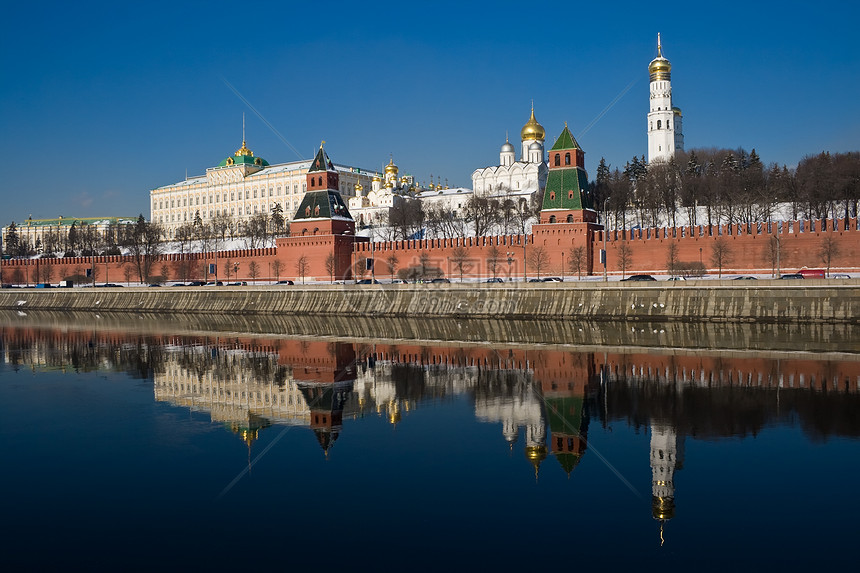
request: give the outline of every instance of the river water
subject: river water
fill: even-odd
[[[316,324],[185,317],[26,315],[21,312],[0,315],[0,437],[4,568],[110,570],[278,568],[434,570],[573,570],[596,565],[610,570],[660,566],[683,570],[853,568],[856,515],[860,514],[860,349],[852,327],[774,327],[750,325],[566,325],[559,332],[544,324],[402,323]]]

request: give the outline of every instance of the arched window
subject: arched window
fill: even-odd
[[[658,130],[661,129],[661,124],[662,124],[661,120],[658,120],[657,123],[657,128]]]
[[[314,187],[315,185],[315,181],[313,177],[310,178],[310,183],[311,187]]]
[[[311,211],[309,206],[307,206],[305,210],[305,215],[306,217],[310,216],[310,213]]]
[[[321,186],[322,186],[323,182],[322,184],[322,179],[321,175],[318,179],[318,185]]]
[[[319,216],[320,212],[320,208],[318,204],[316,207],[315,205],[314,214],[315,216]]]
[[[567,221],[568,223],[572,223],[573,221],[573,216],[572,214],[568,214],[567,217]]]
[[[555,193],[556,192],[552,191],[550,193],[550,200],[555,200]]]
[[[560,156],[559,154],[555,154],[554,162],[554,166],[560,166]]]
[[[568,196],[569,199],[573,199],[574,194],[573,190],[570,190]]]
[[[555,223],[556,221],[556,216],[554,215],[552,215],[549,220],[550,223]]]
[[[565,165],[570,165],[571,159],[570,153],[566,153],[565,156]]]

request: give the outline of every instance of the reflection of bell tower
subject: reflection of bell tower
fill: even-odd
[[[670,426],[658,423],[651,426],[650,454],[650,463],[652,470],[652,517],[664,524],[675,516],[674,488],[674,471],[683,467],[683,437],[679,440],[674,429]],[[661,545],[662,543],[662,525],[661,526]]]

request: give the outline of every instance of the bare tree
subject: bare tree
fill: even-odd
[[[666,260],[667,272],[671,275],[677,274],[678,262],[678,253],[679,249],[678,244],[674,241],[670,241],[667,246],[667,262]]]
[[[279,280],[279,276],[282,269],[282,261],[279,259],[274,259],[271,264],[271,269],[274,273],[277,281]]]
[[[389,267],[392,280],[396,273],[397,269],[399,265],[399,260],[396,254],[392,252],[386,259],[386,262]]]
[[[146,221],[141,213],[134,224],[129,223],[124,230],[123,242],[134,262],[137,268],[139,278],[142,283],[149,277],[152,265],[156,256],[160,253],[163,246],[161,240],[163,230],[160,224]]]
[[[827,276],[830,276],[830,269],[832,265],[833,259],[837,257],[840,253],[840,246],[836,239],[832,233],[827,233],[823,238],[820,245],[818,253],[820,258],[827,268]]]
[[[367,272],[367,257],[359,257],[355,264],[354,271],[354,275],[358,276],[360,281],[366,274]]]
[[[260,270],[259,266],[256,261],[252,260],[248,266],[248,275],[251,279],[253,283],[259,275]]]
[[[632,265],[632,249],[628,243],[622,240],[619,244],[617,250],[617,268],[622,271],[622,278],[626,278],[626,270]]]
[[[578,278],[581,279],[583,269],[587,262],[587,251],[585,246],[580,246],[572,249],[567,260],[567,266],[572,274],[577,274]]]
[[[780,272],[780,267],[781,263],[780,256],[781,255],[780,250],[781,246],[779,237],[776,235],[772,235],[768,240],[764,254],[765,261],[771,265],[772,273],[773,276],[777,276]]]
[[[336,272],[337,264],[337,259],[333,252],[329,252],[324,262],[326,271],[330,277],[330,282],[333,283],[334,281],[334,273]]]
[[[733,256],[729,242],[724,237],[718,237],[712,245],[711,259],[714,266],[718,267],[718,277],[721,278],[722,269],[727,264],[731,262]]]
[[[543,247],[537,246],[539,247],[533,247],[529,253],[528,258],[528,263],[532,270],[536,272],[538,280],[540,277],[542,272],[545,271],[550,261],[549,253]]]
[[[498,267],[503,260],[503,254],[496,244],[492,244],[487,251],[487,267],[491,272],[494,279],[497,278]]]
[[[469,262],[469,251],[460,245],[452,251],[450,259],[455,269],[459,270],[460,282],[463,282],[463,274],[466,267],[470,267]]]
[[[134,271],[133,267],[129,265],[123,265],[123,276],[127,285],[130,285],[130,281],[132,274],[133,276]],[[161,270],[164,271],[164,265]]]
[[[233,270],[233,265],[230,259],[227,259],[223,264],[223,270],[227,280],[229,282],[232,270]]]
[[[308,259],[306,255],[302,254],[296,261],[296,270],[298,275],[301,276],[303,285],[305,282],[305,277],[309,269],[309,263]]]

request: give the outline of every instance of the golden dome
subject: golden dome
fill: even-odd
[[[545,140],[545,131],[542,125],[541,125],[536,121],[533,107],[532,107],[530,120],[524,125],[521,131],[521,140]]]
[[[246,147],[246,143],[244,139],[243,140],[242,147],[237,150],[234,154],[236,156],[248,156],[253,157],[253,154],[254,155],[252,151]]]
[[[387,174],[391,173],[396,174],[398,173],[398,168],[397,166],[393,164],[393,157],[385,168],[385,173]]]
[[[358,192],[362,191],[363,189],[363,187],[361,183],[356,183],[355,187],[355,191]]]

